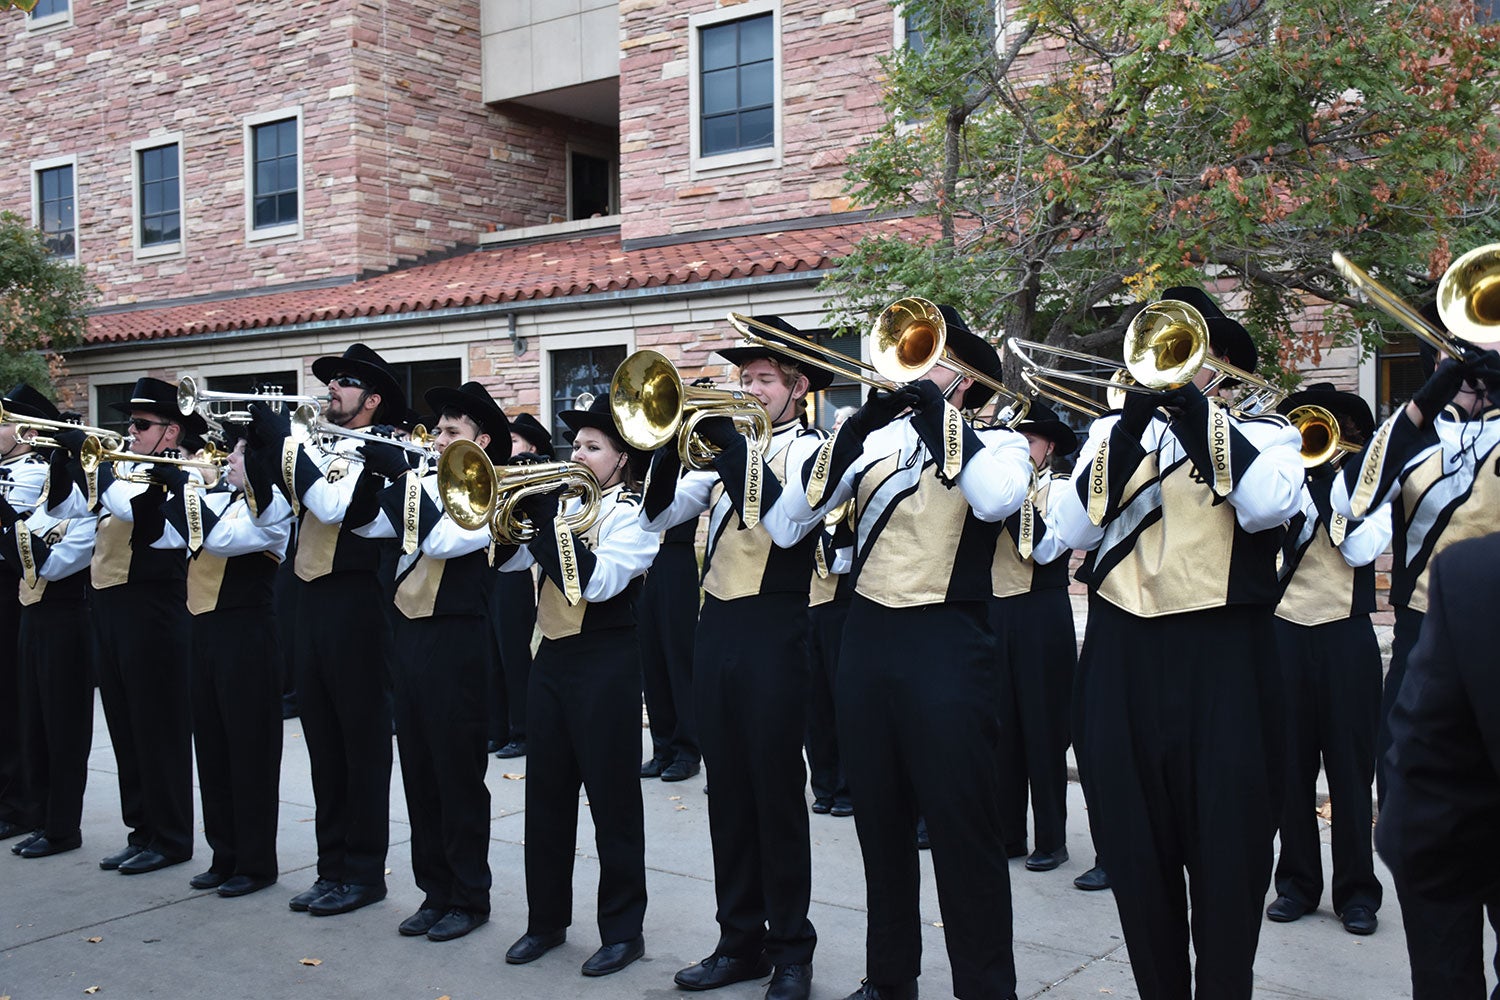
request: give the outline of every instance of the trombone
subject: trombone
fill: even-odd
[[[610,384],[610,411],[623,440],[633,448],[650,452],[675,439],[683,467],[699,471],[710,471],[717,449],[695,432],[700,421],[709,417],[721,416],[729,418],[753,449],[763,455],[770,449],[773,430],[769,415],[758,399],[745,391],[705,386],[686,386],[671,361],[656,351],[644,349],[634,353],[617,367]]]
[[[910,296],[896,301],[882,309],[866,336],[872,361],[868,363],[807,338],[793,335],[735,312],[728,313],[728,321],[750,344],[771,349],[873,388],[890,391],[920,379],[940,364],[987,387],[1008,401],[1011,412],[1007,426],[1020,422],[1029,407],[1029,397],[1004,385],[1000,380],[968,365],[946,349],[946,322],[937,306],[925,298]]]
[[[1439,315],[1447,331],[1435,326],[1392,291],[1336,251],[1332,256],[1333,265],[1351,286],[1364,293],[1371,303],[1404,325],[1418,337],[1439,351],[1460,360],[1468,360],[1481,353],[1475,345],[1500,340],[1500,243],[1491,243],[1468,251],[1451,264],[1439,282],[1436,300]]]
[[[1287,416],[1288,421],[1300,432],[1302,440],[1300,452],[1304,468],[1314,468],[1331,461],[1338,462],[1344,455],[1359,451],[1361,446],[1351,444],[1341,437],[1339,424],[1335,415],[1325,408],[1311,403],[1293,409]]]
[[[215,409],[216,405],[236,403],[265,402],[278,409],[285,404],[294,404],[311,406],[321,413],[321,400],[315,397],[283,394],[279,386],[264,386],[260,392],[244,393],[214,391],[199,387],[197,380],[192,376],[184,376],[177,384],[177,405],[182,416],[188,416],[196,411],[205,416],[232,423],[247,423],[251,420],[248,409],[231,407],[224,409]]]
[[[536,537],[536,528],[518,505],[523,498],[563,489],[563,500],[577,498],[583,503],[579,511],[559,515],[559,522],[571,532],[585,532],[599,517],[602,492],[590,469],[575,462],[555,462],[530,465],[496,467],[478,444],[467,440],[457,440],[445,447],[438,460],[437,491],[447,514],[462,528],[474,531],[488,524],[493,538],[508,544],[525,544]]]
[[[435,436],[420,424],[416,425],[405,440],[339,426],[322,419],[320,407],[315,402],[298,405],[291,418],[291,438],[301,445],[311,445],[325,451],[329,450],[322,442],[328,437],[342,437],[372,443],[394,445],[419,458],[423,469],[435,458],[433,443]],[[360,461],[362,457],[357,453],[341,456],[352,461]]]
[[[16,429],[18,440],[31,447],[55,448],[60,447],[55,437],[42,435],[43,431],[77,430],[97,438],[111,450],[120,450],[124,448],[125,440],[122,434],[103,428],[9,412],[0,405],[0,422],[12,424]],[[31,435],[22,435],[21,431],[29,431]]]

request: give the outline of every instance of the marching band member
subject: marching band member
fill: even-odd
[[[188,550],[187,606],[192,618],[192,679],[193,730],[205,836],[214,854],[209,868],[188,881],[193,889],[214,889],[224,898],[247,895],[276,883],[278,875],[276,848],[282,742],[280,640],[273,607],[274,582],[291,534],[291,510],[281,503],[267,519],[257,518],[247,491],[243,429],[232,427],[227,476],[221,487],[196,495],[185,470],[164,467],[153,473],[173,491],[165,506],[168,540]],[[261,499],[271,500],[269,488]]]
[[[802,470],[808,489],[787,506],[796,522],[853,498],[856,503],[855,591],[844,632],[836,703],[840,748],[854,801],[867,887],[866,979],[850,1000],[913,1000],[920,967],[918,817],[926,819],[956,997],[1001,1000],[1016,996],[1009,871],[997,847],[1002,841],[997,791],[995,642],[986,618],[998,524],[1022,506],[1031,477],[1025,438],[1006,431],[982,440],[959,412],[981,409],[995,390],[938,361],[922,379],[891,392],[876,392]],[[976,371],[998,381],[1001,362],[993,346],[970,331],[955,309],[941,305],[950,353]]]
[[[988,618],[999,647],[999,752],[1001,820],[1007,858],[1025,856],[1028,789],[1035,831],[1035,850],[1024,864],[1029,871],[1051,871],[1068,860],[1066,841],[1067,748],[1070,741],[1068,721],[1077,651],[1072,609],[1067,589],[1069,548],[1045,525],[1051,489],[1067,489],[1067,480],[1055,481],[1051,471],[1053,459],[1069,455],[1078,448],[1076,435],[1045,403],[1032,402],[1025,420],[1015,428],[1026,438],[1034,471],[1032,486],[1021,509],[1003,521],[991,571],[993,589]]]
[[[1383,891],[1373,869],[1371,788],[1375,765],[1375,741],[1383,665],[1370,615],[1375,609],[1375,562],[1392,537],[1387,507],[1358,522],[1334,513],[1329,500],[1338,464],[1336,457],[1308,470],[1299,513],[1291,519],[1281,568],[1282,594],[1274,618],[1286,701],[1286,794],[1280,825],[1281,848],[1274,875],[1277,897],[1265,911],[1276,922],[1294,921],[1317,907],[1324,886],[1315,804],[1316,778],[1321,764],[1337,819],[1333,826],[1332,906],[1349,933],[1368,934],[1375,931]],[[1375,428],[1371,409],[1358,395],[1336,391],[1332,383],[1318,383],[1288,397],[1277,409],[1283,416],[1304,405],[1321,406],[1336,418],[1333,436],[1345,444],[1363,445]]]
[[[710,957],[677,973],[674,981],[685,990],[707,990],[772,974],[766,1000],[807,1000],[817,935],[807,915],[811,890],[811,858],[802,751],[809,683],[807,607],[817,519],[795,526],[778,511],[784,483],[794,481],[820,440],[800,422],[808,393],[828,386],[833,373],[801,367],[794,357],[762,346],[724,348],[717,353],[739,368],[740,386],[763,404],[773,425],[772,444],[763,457],[750,450],[727,417],[700,420],[700,433],[719,449],[712,471],[682,472],[675,442],[656,450],[641,514],[646,531],[661,532],[710,511],[703,574],[704,600],[694,644],[693,689],[702,753],[713,776],[709,807],[720,937]],[[754,321],[795,335],[796,329],[777,316],[760,316]]]
[[[1299,509],[1303,476],[1299,434],[1279,416],[1241,417],[1202,393],[1214,373],[1206,364],[1189,385],[1162,393],[1129,392],[1122,412],[1095,420],[1074,470],[1073,489],[1052,492],[1053,524],[1067,545],[1094,551],[1087,581],[1094,595],[1076,679],[1075,750],[1088,783],[1095,842],[1106,861],[1137,983],[1145,1000],[1192,997],[1194,969],[1187,953],[1189,896],[1198,996],[1248,997],[1281,800],[1281,696],[1271,612],[1277,597],[1276,560],[1285,521]],[[1163,295],[1195,305],[1206,319],[1212,354],[1253,372],[1256,351],[1248,333],[1197,289],[1170,289]]]
[[[385,594],[380,577],[382,542],[357,536],[353,528],[367,524],[375,512],[377,477],[359,473],[358,441],[343,436],[325,446],[292,441],[288,418],[254,402],[246,469],[252,481],[268,477],[300,519],[295,565],[298,581],[294,651],[297,697],[310,761],[315,802],[318,867],[314,885],[290,899],[289,908],[322,916],[349,912],[384,898],[392,754],[390,638],[383,609]],[[406,411],[404,392],[383,359],[366,345],[354,344],[340,356],[324,356],[313,362],[312,374],[327,383],[329,400],[322,419],[345,430],[365,429]]]
[[[526,575],[535,564],[543,575],[537,615],[543,637],[530,674],[525,832],[528,929],[505,953],[508,964],[530,963],[564,942],[572,917],[572,887],[580,783],[590,806],[600,864],[597,918],[602,946],[581,966],[583,976],[604,976],[621,970],[644,955],[642,927],[646,903],[643,806],[636,762],[640,744],[640,663],[635,635],[635,609],[643,576],[657,551],[657,537],[641,528],[633,463],[644,457],[626,446],[615,429],[606,397],[601,396],[586,410],[564,410],[558,415],[574,432],[574,459],[591,471],[602,493],[597,520],[586,531],[571,533],[562,519],[582,509],[577,498],[560,505],[561,488],[526,495],[518,503],[534,530],[534,537],[501,565],[502,570]]]
[[[59,517],[45,509],[50,464],[19,437],[13,424],[0,423],[0,478],[12,485],[0,495],[0,554],[4,561],[4,610],[10,611],[9,581],[15,580],[20,619],[6,641],[5,669],[14,671],[14,687],[7,680],[5,710],[15,718],[4,725],[16,745],[18,774],[5,784],[13,822],[32,832],[12,846],[12,853],[34,859],[74,850],[81,846],[81,816],[93,722],[93,659],[86,594],[96,523],[92,513]],[[60,421],[61,415],[45,396],[21,383],[5,394],[6,413]]]
[[[406,451],[393,444],[366,443],[361,449],[367,471],[383,476],[393,484],[380,492],[380,513],[370,525],[355,530],[362,537],[402,540],[395,582],[395,715],[403,784],[412,829],[411,850],[414,877],[425,895],[421,907],[398,926],[401,934],[445,942],[465,935],[489,919],[492,876],[488,862],[490,797],[486,784],[486,691],[494,647],[486,615],[490,536],[488,529],[468,530],[455,523],[443,510],[436,474],[419,475],[409,468]],[[437,417],[435,444],[439,454],[456,440],[473,441],[496,465],[504,465],[510,453],[509,421],[481,384],[471,381],[458,388],[433,388],[424,395]]]

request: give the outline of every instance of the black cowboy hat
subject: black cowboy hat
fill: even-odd
[[[1340,421],[1348,421],[1359,433],[1363,440],[1368,440],[1373,435],[1376,425],[1372,410],[1365,400],[1356,394],[1337,390],[1331,381],[1312,384],[1286,397],[1277,407],[1277,412],[1284,415],[1301,406],[1314,405],[1322,407],[1333,413]]]
[[[558,416],[570,430],[570,440],[583,428],[590,427],[600,430],[610,437],[617,447],[629,455],[633,477],[639,478],[650,459],[650,452],[629,446],[621,436],[612,414],[608,394],[602,394],[594,398],[587,410],[574,409],[559,411]]]
[[[127,417],[136,412],[146,412],[180,424],[183,428],[182,440],[185,445],[189,438],[202,438],[208,431],[206,420],[197,412],[184,416],[178,406],[176,385],[151,377],[143,377],[137,380],[127,401],[108,404],[114,409]]]
[[[1212,351],[1225,357],[1229,364],[1248,372],[1254,372],[1258,362],[1258,350],[1248,331],[1238,322],[1226,316],[1216,303],[1203,290],[1187,286],[1174,286],[1163,291],[1161,298],[1183,302],[1193,307],[1202,314],[1207,324]]]
[[[316,359],[311,366],[314,377],[326,384],[337,375],[346,374],[359,378],[366,383],[369,390],[381,396],[380,414],[383,420],[407,411],[406,395],[388,365],[377,353],[365,345],[356,343],[347,348],[342,356],[326,356]]]
[[[967,323],[953,306],[939,304],[938,308],[945,321],[947,349],[960,361],[998,382],[1002,374],[1002,362],[998,351],[990,342],[971,331]],[[995,394],[992,388],[976,381],[965,392],[961,400],[954,401],[954,405],[961,410],[973,410],[982,407]]]
[[[498,465],[507,462],[511,453],[510,422],[499,405],[495,403],[483,385],[471,380],[458,388],[439,387],[428,390],[424,396],[427,404],[439,417],[445,409],[455,410],[472,420],[481,431],[490,435],[490,446],[484,450],[492,462]]]
[[[55,405],[37,390],[25,383],[19,383],[4,394],[3,401],[4,408],[8,413],[50,420],[62,420],[61,415]]]
[[[1035,434],[1044,438],[1052,443],[1058,456],[1067,456],[1076,450],[1078,446],[1077,436],[1073,430],[1060,420],[1050,406],[1038,400],[1032,402],[1025,419],[1014,428],[1019,432]]]
[[[510,422],[510,431],[519,436],[529,444],[533,453],[550,458],[554,454],[551,434],[536,417],[529,413],[521,412]]]
[[[834,379],[834,372],[800,360],[794,356],[768,347],[757,345],[745,345],[721,349],[714,352],[737,367],[743,367],[752,360],[767,358],[793,366],[809,380],[809,393],[827,388]],[[811,336],[811,331],[805,334],[779,316],[770,315],[750,316],[755,321],[795,337]],[[791,341],[764,330],[756,330],[757,335],[773,341],[793,345]]]

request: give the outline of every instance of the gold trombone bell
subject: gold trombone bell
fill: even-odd
[[[593,474],[581,464],[566,462],[496,467],[478,444],[462,439],[446,446],[438,460],[438,493],[447,514],[465,530],[477,530],[488,524],[495,540],[511,544],[525,544],[534,538],[537,530],[518,506],[524,497],[563,489],[563,501],[577,497],[583,504],[579,511],[558,517],[569,531],[585,532],[599,517],[602,493]]]
[[[682,465],[700,471],[711,469],[716,449],[695,432],[699,422],[706,417],[721,416],[731,419],[737,431],[748,439],[751,448],[764,454],[769,450],[773,431],[769,415],[757,398],[741,390],[685,385],[672,363],[661,353],[644,348],[625,359],[615,371],[610,386],[610,410],[620,435],[631,447],[650,452],[676,439]]]
[[[1300,432],[1302,439],[1300,452],[1304,468],[1315,468],[1351,452],[1359,451],[1359,447],[1349,443],[1340,437],[1340,427],[1335,415],[1324,407],[1308,404],[1294,408],[1287,416],[1288,421]]]

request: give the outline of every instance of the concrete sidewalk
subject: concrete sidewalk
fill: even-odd
[[[588,810],[581,810],[573,924],[568,943],[530,966],[506,966],[502,953],[526,928],[523,870],[524,760],[491,760],[493,903],[492,922],[462,940],[441,944],[398,936],[395,925],[421,903],[410,873],[407,818],[398,769],[393,777],[389,899],[351,914],[323,919],[288,911],[287,900],[314,880],[313,800],[300,724],[286,723],[279,834],[280,885],[240,900],[188,890],[187,879],[208,866],[209,852],[200,835],[195,861],[152,874],[128,877],[98,870],[97,859],[124,845],[112,752],[101,712],[97,711],[82,851],[29,861],[0,850],[0,999],[79,998],[95,986],[98,998],[378,998],[392,1000],[507,998],[680,998],[672,973],[710,953],[717,937],[703,777],[680,783],[644,782],[648,866],[647,957],[616,976],[589,981],[578,968],[599,944],[593,915],[597,873]],[[1052,873],[1034,874],[1011,862],[1020,996],[1067,1000],[1137,997],[1111,894],[1078,892],[1070,882],[1092,862],[1083,796],[1075,783],[1069,788],[1071,862]],[[1256,974],[1257,996],[1333,1000],[1411,996],[1396,896],[1382,867],[1387,892],[1378,933],[1365,939],[1348,935],[1327,907],[1292,925],[1263,924]],[[864,890],[854,821],[813,815],[813,921],[819,933],[814,998],[836,1000],[855,990],[863,972]],[[923,855],[924,997],[948,996],[952,988],[929,857]],[[760,1000],[764,984],[747,983],[716,992],[724,1000]]]

